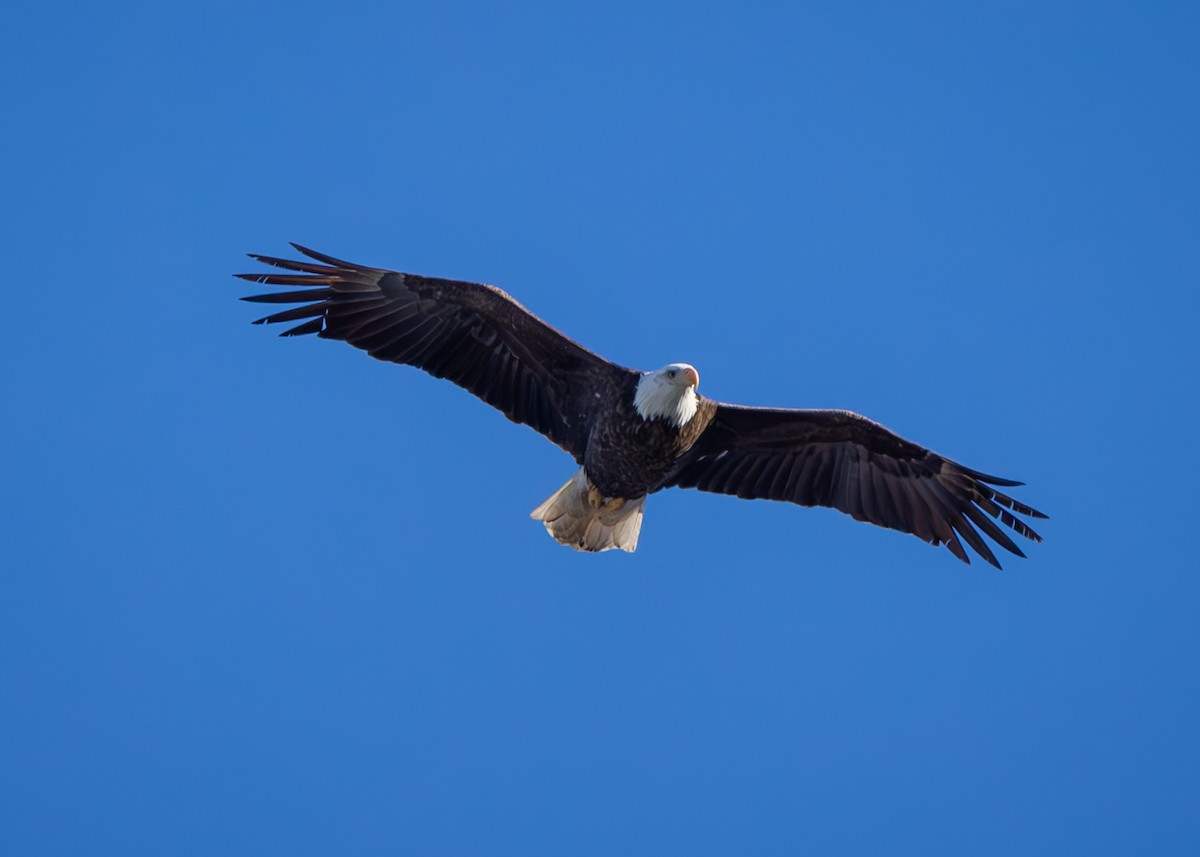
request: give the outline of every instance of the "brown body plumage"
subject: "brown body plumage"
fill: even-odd
[[[606,496],[631,498],[647,494],[666,486],[666,481],[676,468],[681,457],[691,449],[712,420],[716,410],[716,403],[699,397],[698,409],[694,417],[680,428],[665,419],[641,419],[633,406],[638,377],[626,377],[598,399],[605,405],[596,409],[587,442],[583,464],[596,487]]]

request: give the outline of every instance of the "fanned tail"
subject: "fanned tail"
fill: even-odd
[[[646,499],[645,495],[632,500],[621,498],[605,498],[594,488],[582,467],[570,480],[531,513],[531,517],[542,521],[550,535],[558,542],[580,551],[597,552],[618,548],[627,552],[633,552],[637,546]]]

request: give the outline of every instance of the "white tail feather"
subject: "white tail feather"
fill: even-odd
[[[541,520],[552,537],[560,543],[582,551],[597,552],[618,548],[631,553],[636,549],[644,511],[645,495],[632,501],[621,498],[603,498],[590,483],[584,470],[581,470],[530,514],[533,519]]]

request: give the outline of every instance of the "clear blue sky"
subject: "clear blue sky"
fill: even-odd
[[[0,228],[5,261],[3,553],[0,604],[0,852],[9,855],[1200,854],[1196,520],[1200,15],[1187,3],[403,4],[320,3],[96,4],[20,2],[6,14]],[[527,513],[573,472],[567,455],[452,386],[329,341],[281,340],[250,324],[244,252],[285,253],[289,239],[366,263],[496,283],[585,345],[629,366],[695,363],[710,397],[749,404],[852,408],[975,468],[1028,481],[1017,496],[1050,513],[1045,542],[997,571],[835,513],[679,491],[652,496],[637,554],[585,556],[555,545]]]

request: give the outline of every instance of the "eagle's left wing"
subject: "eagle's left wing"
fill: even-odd
[[[959,560],[970,562],[959,538],[995,567],[1000,565],[976,527],[1012,554],[1025,556],[996,520],[1034,542],[1042,538],[1014,513],[1040,519],[1047,516],[990,487],[1023,484],[974,471],[902,438],[859,414],[837,410],[790,410],[744,407],[718,403],[715,417],[690,452],[683,457],[668,484],[752,499],[768,499],[836,508],[859,520],[913,534],[935,546],[943,543]]]
[[[627,384],[637,373],[601,358],[535,316],[504,291],[489,285],[403,273],[348,262],[293,244],[308,260],[300,261],[257,255],[251,257],[288,273],[238,274],[241,279],[292,290],[249,296],[243,300],[275,304],[302,304],[267,315],[254,323],[302,322],[280,334],[285,336],[309,334],[345,341],[381,360],[410,365],[457,384],[503,412],[511,420],[531,426],[582,462],[588,434],[588,413],[600,386]]]

